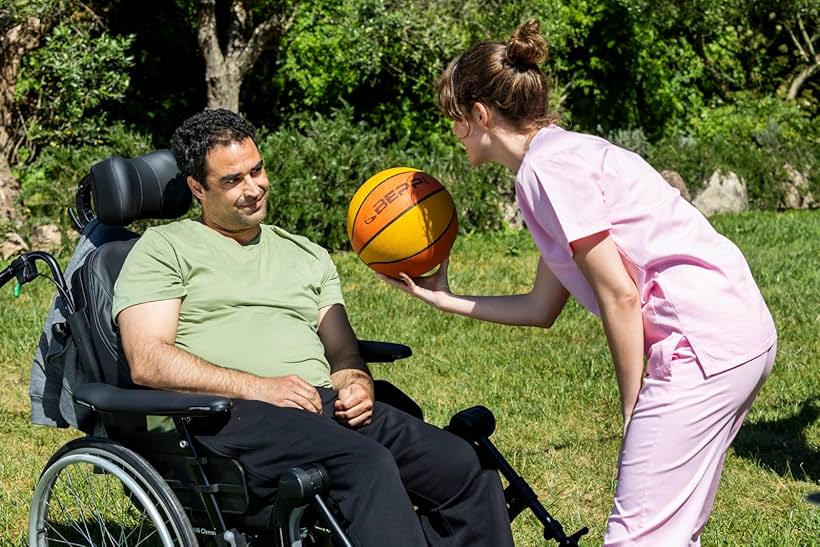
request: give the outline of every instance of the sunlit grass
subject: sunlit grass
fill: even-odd
[[[612,497],[620,428],[617,387],[599,322],[572,301],[551,330],[503,327],[440,314],[379,281],[350,252],[333,255],[342,277],[350,315],[360,338],[398,341],[412,346],[415,356],[397,364],[372,366],[375,376],[392,380],[420,403],[429,422],[445,426],[453,412],[479,403],[493,409],[498,425],[493,440],[537,492],[549,511],[570,531],[586,524],[592,530],[584,545],[599,545]],[[743,249],[774,315],[779,331],[779,355],[773,374],[764,387],[728,459],[711,521],[703,537],[704,545],[738,546],[815,545],[820,537],[820,510],[802,500],[808,492],[820,490],[820,364],[820,213],[816,212],[752,213],[715,218],[714,224]],[[5,333],[0,342],[0,484],[0,544],[23,544],[29,501],[37,476],[50,455],[75,433],[29,425],[27,393],[31,359],[52,294],[47,282],[29,285],[16,301],[7,287],[0,296],[0,323]],[[450,271],[453,292],[496,294],[529,290],[538,255],[525,233],[461,236],[453,249]],[[545,545],[535,519],[523,513],[513,524],[517,545]]]

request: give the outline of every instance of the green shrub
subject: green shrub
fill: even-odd
[[[107,106],[122,100],[129,85],[128,69],[133,65],[133,59],[127,52],[133,41],[133,36],[112,36],[104,32],[98,34],[88,25],[76,25],[64,23],[54,28],[45,41],[45,45],[26,57],[15,90],[15,101],[18,109],[25,118],[27,144],[35,148],[42,146],[103,144],[108,123]],[[24,150],[20,153],[24,160],[31,159],[32,150]]]
[[[503,224],[500,208],[501,199],[511,199],[513,179],[500,168],[471,169],[461,148],[450,135],[430,135],[426,142],[412,141],[392,142],[386,132],[352,120],[352,109],[345,107],[328,116],[302,117],[290,125],[273,132],[262,133],[259,144],[271,184],[269,221],[295,233],[302,234],[331,249],[349,249],[346,231],[346,216],[349,202],[358,187],[377,172],[391,167],[410,166],[427,172],[442,182],[452,194],[458,211],[461,232],[482,231],[500,228]]]
[[[381,136],[362,125],[351,121],[349,108],[329,117],[318,115],[312,118],[303,117],[298,121],[277,131],[262,135],[259,144],[271,185],[269,221],[332,248],[342,248],[347,240],[345,225],[347,203],[359,185],[370,175],[386,167]]]
[[[58,224],[64,232],[71,229],[72,224],[68,212],[68,207],[73,207],[77,185],[88,172],[92,165],[113,155],[128,157],[140,156],[154,149],[149,138],[129,130],[121,125],[115,125],[102,132],[100,139],[104,144],[79,146],[58,145],[44,148],[32,163],[18,168],[16,173],[21,185],[21,198],[30,223],[34,225],[48,222]]]
[[[673,169],[682,174],[692,192],[696,192],[716,169],[733,171],[745,180],[750,204],[752,208],[776,209],[782,201],[787,178],[785,168],[787,163],[808,176],[811,191],[816,195],[820,183],[818,171],[820,164],[820,127],[809,115],[792,103],[781,101],[773,97],[756,98],[740,97],[736,103],[704,110],[695,118],[690,121],[688,131],[663,139],[649,148],[647,155],[650,162],[659,169]]]

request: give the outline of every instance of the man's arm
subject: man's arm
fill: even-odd
[[[236,370],[219,367],[174,346],[181,301],[177,298],[138,304],[124,309],[117,317],[124,351],[129,363],[132,380],[137,384],[158,389],[214,394],[239,399],[258,400],[279,406],[300,408],[313,412],[321,413],[321,400],[315,388],[297,376],[266,378]]]
[[[325,354],[331,366],[331,379],[335,388],[338,392],[338,398],[336,402],[336,419],[352,428],[368,423],[372,417],[374,394],[373,382],[369,371],[358,350],[358,341],[346,315],[345,308],[338,303],[319,310],[318,327],[317,331],[325,349]]]

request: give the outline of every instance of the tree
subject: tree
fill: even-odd
[[[279,0],[263,2],[252,2],[241,0],[230,0],[227,17],[217,17],[218,6],[216,0],[196,0],[196,20],[198,44],[206,64],[205,80],[207,89],[207,104],[209,108],[225,108],[238,112],[240,90],[243,79],[265,50],[278,48],[282,37],[289,29],[296,15],[297,1]],[[226,27],[219,29],[218,20],[227,20]]]
[[[19,207],[21,188],[11,169],[31,164],[43,146],[66,146],[99,145],[107,139],[109,105],[121,99],[128,85],[128,69],[134,60],[126,54],[133,36],[113,37],[105,33],[100,18],[85,4],[72,0],[0,0],[0,35],[3,45],[0,55],[0,202],[0,220],[20,220]]]
[[[820,45],[820,8],[816,2],[800,2],[789,12],[783,24],[795,49],[795,55],[799,60],[796,67],[779,88],[779,94],[790,100],[796,99],[803,87],[809,79],[820,70],[820,53],[817,49]]]
[[[24,56],[31,51],[39,47],[53,25],[59,12],[64,8],[64,3],[59,1],[52,2],[47,1],[24,3],[7,1],[0,4],[0,41],[3,47],[0,51],[0,220],[18,217],[14,207],[19,191],[19,185],[12,173],[10,166],[15,162],[21,138],[25,131],[15,107],[15,91]]]

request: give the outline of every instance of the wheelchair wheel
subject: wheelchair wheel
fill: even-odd
[[[29,545],[39,547],[56,545],[85,546],[129,545],[152,546],[179,546],[190,547],[198,545],[189,520],[177,498],[159,474],[139,455],[107,439],[86,437],[69,442],[50,459],[35,487],[29,521]]]

